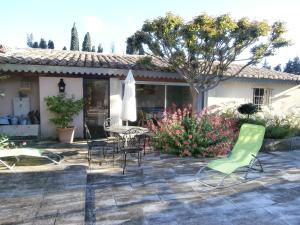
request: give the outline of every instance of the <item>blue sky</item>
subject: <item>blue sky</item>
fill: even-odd
[[[112,0],[106,1],[98,0],[28,0],[24,1],[20,0],[1,1],[0,25],[1,29],[0,38],[0,42],[13,47],[26,47],[26,34],[33,33],[35,39],[38,40],[42,37],[46,39],[52,39],[57,49],[62,49],[65,45],[69,50],[70,40],[70,29],[75,21],[79,35],[81,45],[85,32],[90,31],[93,44],[97,46],[100,42],[104,47],[104,52],[110,53],[111,42],[115,42],[116,52],[121,54],[125,52],[126,43],[125,45],[126,38],[140,28],[146,19],[152,19],[158,16],[163,16],[166,12],[170,11],[181,16],[187,21],[200,14],[205,12],[211,15],[218,15],[226,13],[230,13],[233,17],[238,18],[246,16],[252,19],[265,20],[272,22],[279,20],[287,22],[289,31],[287,36],[294,44],[293,46],[279,51],[277,55],[267,60],[272,64],[284,63],[289,59],[300,54],[300,30],[298,24],[300,20],[300,0],[184,0]]]

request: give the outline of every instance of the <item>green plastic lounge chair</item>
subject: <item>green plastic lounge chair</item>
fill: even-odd
[[[250,170],[257,170],[263,173],[263,169],[260,160],[256,157],[262,145],[264,137],[265,131],[265,127],[259,125],[247,124],[243,124],[240,130],[239,136],[237,141],[229,155],[227,157],[215,160],[209,163],[203,167],[197,172],[196,177],[198,178],[203,171],[208,168],[214,171],[217,171],[223,174],[223,177],[219,184],[214,186],[209,184],[205,182],[200,179],[198,181],[208,186],[215,187],[219,187],[223,186],[225,178],[226,178],[238,169],[244,167],[248,168],[244,177],[245,180],[247,180],[247,176]],[[255,168],[253,167],[258,163],[260,169]]]
[[[55,164],[59,164],[63,158],[63,157],[59,155],[52,152],[40,149],[28,148],[18,148],[14,149],[0,149],[0,163],[4,165],[7,168],[11,170],[12,170],[16,163],[20,161],[19,157],[22,156],[35,157],[48,159],[49,160]],[[12,164],[14,165],[10,165],[2,160],[1,159],[7,157],[13,157],[17,160]],[[57,158],[58,158],[58,161],[55,160],[43,154],[46,153],[46,152],[51,154]]]

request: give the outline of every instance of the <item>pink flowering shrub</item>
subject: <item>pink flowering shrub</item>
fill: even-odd
[[[148,126],[154,135],[152,143],[155,149],[165,152],[182,156],[191,156],[210,157],[224,155],[230,151],[238,133],[238,124],[236,119],[232,118],[228,118],[221,115],[210,113],[208,109],[203,110],[200,114],[192,115],[191,111],[191,107],[180,109],[173,106],[173,107],[164,112],[162,118],[156,118],[157,124],[150,122]]]

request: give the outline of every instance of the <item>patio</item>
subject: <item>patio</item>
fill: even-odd
[[[207,160],[188,158],[178,158],[166,155],[146,154],[141,168],[137,168],[135,163],[129,163],[127,171],[124,176],[117,162],[114,167],[111,161],[100,166],[94,163],[91,171],[87,168],[86,147],[83,143],[77,143],[69,147],[48,143],[43,143],[50,150],[63,153],[65,159],[60,165],[24,166],[29,161],[24,160],[13,172],[0,169],[0,212],[1,224],[5,225],[14,224],[89,224],[178,224],[230,224],[252,224],[293,225],[299,224],[300,218],[299,212],[300,202],[300,150],[260,154],[266,172],[258,176],[255,180],[225,189],[208,191],[205,187],[194,181],[193,176],[201,166],[205,164]]]

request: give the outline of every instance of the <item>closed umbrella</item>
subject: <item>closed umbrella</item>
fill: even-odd
[[[124,94],[122,102],[122,108],[121,119],[124,121],[126,121],[126,125],[128,126],[128,121],[132,121],[132,122],[136,121],[137,118],[136,107],[135,81],[131,70],[129,70],[128,74],[125,80]]]

